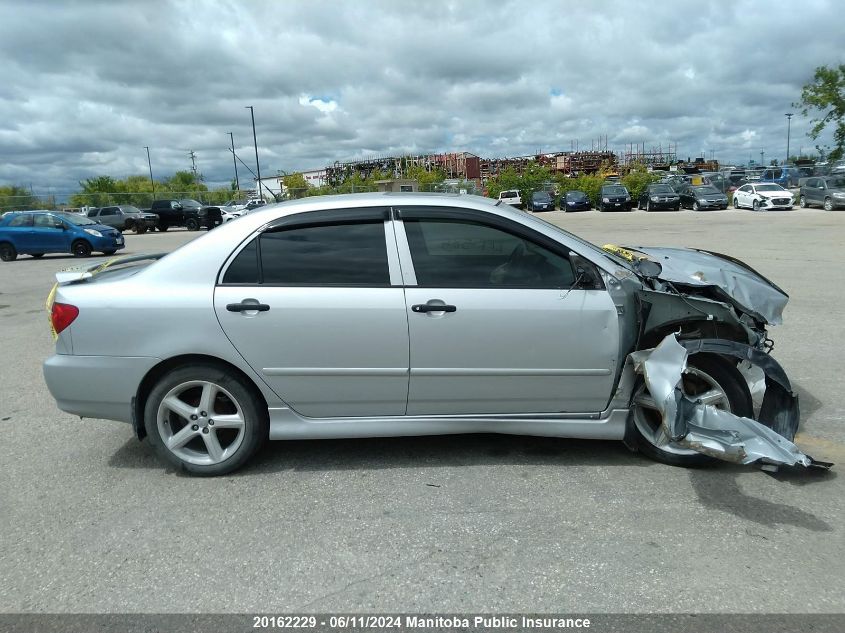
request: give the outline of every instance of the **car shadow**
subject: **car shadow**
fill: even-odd
[[[549,465],[626,466],[650,467],[658,464],[632,453],[620,442],[487,434],[467,434],[413,437],[272,441],[242,469],[230,476],[240,477],[288,471],[378,470],[397,468],[441,467],[484,465]],[[109,460],[109,465],[116,468],[162,469],[162,463],[153,452],[148,442],[140,442],[134,438],[125,443]]]

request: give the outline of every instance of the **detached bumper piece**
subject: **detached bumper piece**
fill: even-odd
[[[645,383],[661,415],[664,433],[677,445],[725,461],[746,465],[758,462],[768,470],[778,466],[802,466],[810,468],[830,468],[833,464],[817,461],[801,452],[792,441],[797,430],[799,419],[797,397],[791,392],[789,382],[781,367],[769,356],[746,345],[723,340],[700,340],[681,345],[674,334],[669,334],[655,349],[632,354],[636,371],[644,376]],[[681,383],[690,351],[726,354],[745,360],[761,367],[765,373],[767,387],[759,417],[765,424],[752,419],[738,416],[724,410],[692,400],[683,393]]]

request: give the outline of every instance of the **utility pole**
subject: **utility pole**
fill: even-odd
[[[234,144],[233,137],[233,132],[228,132],[231,142],[231,150],[233,157],[233,161],[235,177],[236,191],[240,194],[239,183],[237,168],[237,162],[235,154]]]
[[[786,113],[785,116],[787,117],[788,121],[787,145],[786,162],[785,160],[784,165],[788,164],[789,158],[790,139],[791,125],[791,119],[794,115],[794,113]]]
[[[263,195],[261,191],[261,182],[260,167],[257,149],[257,140],[255,128],[254,115],[254,110],[253,106],[246,106],[251,112],[252,128],[253,132],[255,153],[257,173],[257,177],[258,181],[257,186],[259,198],[263,199]]]
[[[152,188],[153,200],[157,199],[156,198],[155,191],[155,186],[151,166],[149,147],[145,146],[146,151],[148,160],[148,164]]]
[[[764,169],[765,168],[764,157],[765,152],[761,149],[760,155],[761,157],[761,165]]]
[[[189,150],[188,154],[191,160],[192,165],[191,170],[193,174],[195,183],[198,180],[197,175],[196,161],[195,160],[196,155],[193,150]]]

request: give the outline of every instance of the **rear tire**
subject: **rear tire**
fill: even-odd
[[[721,403],[713,403],[719,408],[723,408],[741,417],[753,417],[753,403],[746,381],[734,365],[716,355],[701,353],[690,356],[688,360],[689,373],[684,375],[684,388],[688,396],[701,395],[708,392],[719,390],[725,395]],[[644,395],[648,398],[648,392],[642,380],[633,395],[631,411],[634,419],[633,428],[637,448],[644,454],[659,462],[675,466],[691,467],[711,464],[720,460],[670,443],[664,449],[656,445],[652,433],[660,423],[660,414],[652,408],[635,403]]]
[[[167,224],[165,223],[159,223],[157,226],[158,231],[162,232],[166,232],[169,228]]]
[[[89,257],[92,252],[92,247],[87,241],[83,240],[76,240],[72,245],[71,250],[72,254],[76,257]]]
[[[150,393],[144,409],[144,423],[150,443],[161,458],[182,471],[200,476],[215,476],[229,473],[239,468],[263,446],[269,436],[269,417],[254,386],[244,378],[219,365],[202,363],[171,370],[160,379]]]
[[[0,246],[0,260],[5,262],[9,262],[14,261],[17,257],[17,252],[15,248],[12,244],[8,243],[2,243]]]
[[[146,224],[142,223],[136,223],[134,227],[135,233],[138,234],[143,234],[147,232],[147,229]]]
[[[193,218],[189,218],[186,222],[186,228],[190,231],[198,231],[200,227],[200,224],[198,220]]]

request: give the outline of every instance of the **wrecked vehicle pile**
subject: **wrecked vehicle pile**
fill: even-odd
[[[654,348],[635,351],[628,357],[636,374],[642,376],[642,384],[633,397],[632,415],[640,436],[648,438],[650,445],[627,438],[633,444],[665,462],[678,463],[673,457],[691,451],[709,457],[740,464],[759,463],[768,470],[781,465],[826,468],[833,466],[804,455],[793,442],[800,420],[798,400],[782,367],[769,354],[773,346],[764,326],[782,323],[782,312],[788,301],[787,293],[739,260],[715,252],[691,249],[604,246],[604,250],[630,263],[643,282],[641,312],[644,330],[677,326],[677,330],[665,335]],[[733,397],[700,368],[709,362],[695,362],[697,354],[734,360],[747,382],[747,394],[741,387]],[[678,298],[688,308],[705,319],[690,330],[690,313],[678,305]],[[705,384],[704,392],[689,392],[690,377]],[[762,392],[762,402],[755,408],[750,387]],[[652,412],[651,426],[643,425],[643,408]],[[718,366],[709,364],[711,374],[718,373]],[[654,454],[655,447],[669,455]]]

